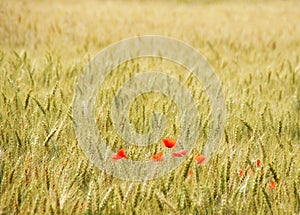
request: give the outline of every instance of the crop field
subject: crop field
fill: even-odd
[[[296,214],[300,214],[300,1],[256,1],[228,0],[146,1],[58,0],[51,1],[41,0],[0,0],[0,214]],[[160,141],[145,147],[133,145],[120,137],[111,120],[111,102],[119,88],[133,76],[149,71],[157,71],[172,75],[184,84],[196,101],[199,118],[199,135],[196,146],[185,158],[181,165],[163,176],[151,180],[133,181],[115,178],[91,162],[80,145],[74,130],[73,105],[76,85],[84,69],[98,52],[110,45],[124,39],[144,35],[157,35],[179,39],[193,47],[206,58],[221,82],[226,106],[226,124],[222,139],[207,163],[201,164],[194,158],[202,154],[210,133],[212,123],[209,99],[203,86],[192,76],[188,76],[184,68],[164,59],[136,59],[121,65],[109,74],[96,94],[95,121],[100,134],[114,153],[123,147],[129,159],[136,161],[151,160],[151,156],[160,152],[167,154],[173,150],[163,146]],[[140,135],[149,132],[152,112],[162,112],[166,120],[166,127],[161,138],[170,137],[176,140],[182,127],[177,107],[172,100],[155,91],[138,97],[132,102],[128,115],[132,126]]]

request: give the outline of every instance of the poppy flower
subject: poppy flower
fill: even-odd
[[[159,152],[161,153],[158,153],[152,156],[152,160],[155,162],[162,162],[164,160],[163,157],[163,152]]]
[[[199,154],[195,156],[195,159],[198,163],[199,164],[205,163],[204,162],[206,159],[206,157],[202,155],[199,155]]]
[[[121,148],[123,149],[121,149],[116,153],[112,156],[112,159],[114,162],[118,160],[123,158],[128,159],[127,155],[125,153],[125,149]]]
[[[239,174],[241,177],[245,174],[245,170],[241,169],[239,170]]]
[[[256,161],[257,168],[258,167],[262,166],[261,165],[261,162],[258,158]]]
[[[181,151],[173,152],[172,155],[174,157],[182,157],[186,155],[187,154],[187,150],[179,150]]]
[[[269,184],[269,187],[271,190],[275,190],[276,186],[276,182],[275,181],[271,181]]]
[[[168,147],[166,148],[171,148],[175,147],[176,143],[176,140],[169,138],[163,138],[162,140],[164,144],[164,146]]]
[[[188,170],[188,174],[186,175],[190,176],[193,176],[194,174],[193,170]]]

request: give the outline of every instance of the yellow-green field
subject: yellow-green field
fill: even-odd
[[[0,200],[0,214],[300,214],[300,1],[163,1],[99,1],[94,0],[80,1],[76,0],[50,1],[0,0]],[[103,48],[122,39],[150,34],[173,37],[188,43],[205,56],[222,82],[227,111],[227,122],[222,141],[209,162],[202,166],[197,165],[193,157],[202,151],[210,130],[209,107],[202,87],[194,80],[187,81],[187,85],[197,100],[201,119],[200,134],[196,148],[181,167],[158,179],[141,182],[124,181],[112,177],[92,165],[79,146],[75,133],[72,118],[72,103],[74,96],[74,88],[83,69],[92,58]],[[109,100],[130,75],[149,69],[162,69],[179,77],[184,76],[184,71],[165,62],[158,65],[146,60],[127,64],[122,73],[114,71],[99,91],[98,100],[108,99],[107,103],[98,102],[96,117],[98,127],[103,133],[110,147],[116,152],[121,146],[127,149],[130,159],[137,160],[148,159],[148,155],[163,149],[159,142],[148,148],[133,147],[121,140],[113,128],[109,114]],[[153,111],[162,109],[168,118],[165,136],[176,136],[180,126],[176,120],[176,106],[161,95],[154,94],[135,100],[130,113],[132,123],[138,132],[146,132],[149,127],[149,116]],[[256,165],[257,160],[261,160],[261,166]],[[246,171],[241,177],[240,170]],[[140,103],[146,104],[144,110]]]

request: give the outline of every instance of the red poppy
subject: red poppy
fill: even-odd
[[[193,170],[188,170],[188,174],[186,175],[190,176],[193,176],[194,174]]]
[[[239,170],[239,174],[241,177],[245,174],[245,170],[241,169]]]
[[[262,162],[258,159],[257,158],[256,163],[257,167],[260,167],[261,163]]]
[[[123,158],[128,159],[127,155],[125,153],[125,149],[121,148],[123,149],[120,149],[117,153],[112,156],[112,159],[114,162],[118,160]]]
[[[275,190],[277,183],[275,181],[271,181],[269,184],[269,188],[272,190]]]
[[[173,152],[172,155],[174,157],[182,157],[186,155],[187,154],[187,150],[181,150],[177,152]]]
[[[195,156],[195,159],[198,163],[199,164],[205,163],[204,162],[206,159],[206,157],[202,155],[199,155],[199,154]]]
[[[163,157],[163,152],[159,152],[161,153],[158,153],[152,156],[152,160],[155,162],[162,162],[164,160]]]
[[[162,140],[164,144],[167,148],[173,148],[176,144],[176,140],[169,138],[163,138]]]

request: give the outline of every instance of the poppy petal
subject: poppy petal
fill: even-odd
[[[162,140],[164,144],[167,148],[173,148],[176,144],[176,140],[169,138],[163,138]]]
[[[163,153],[161,152],[159,153],[158,153],[152,156],[152,160],[155,162],[162,162],[164,160],[163,157]]]
[[[206,157],[202,155],[199,155],[199,154],[195,156],[195,160],[199,163],[197,164],[203,164],[206,159]]]
[[[187,150],[181,150],[177,152],[173,152],[172,155],[174,157],[182,157],[186,155],[187,154]]]

